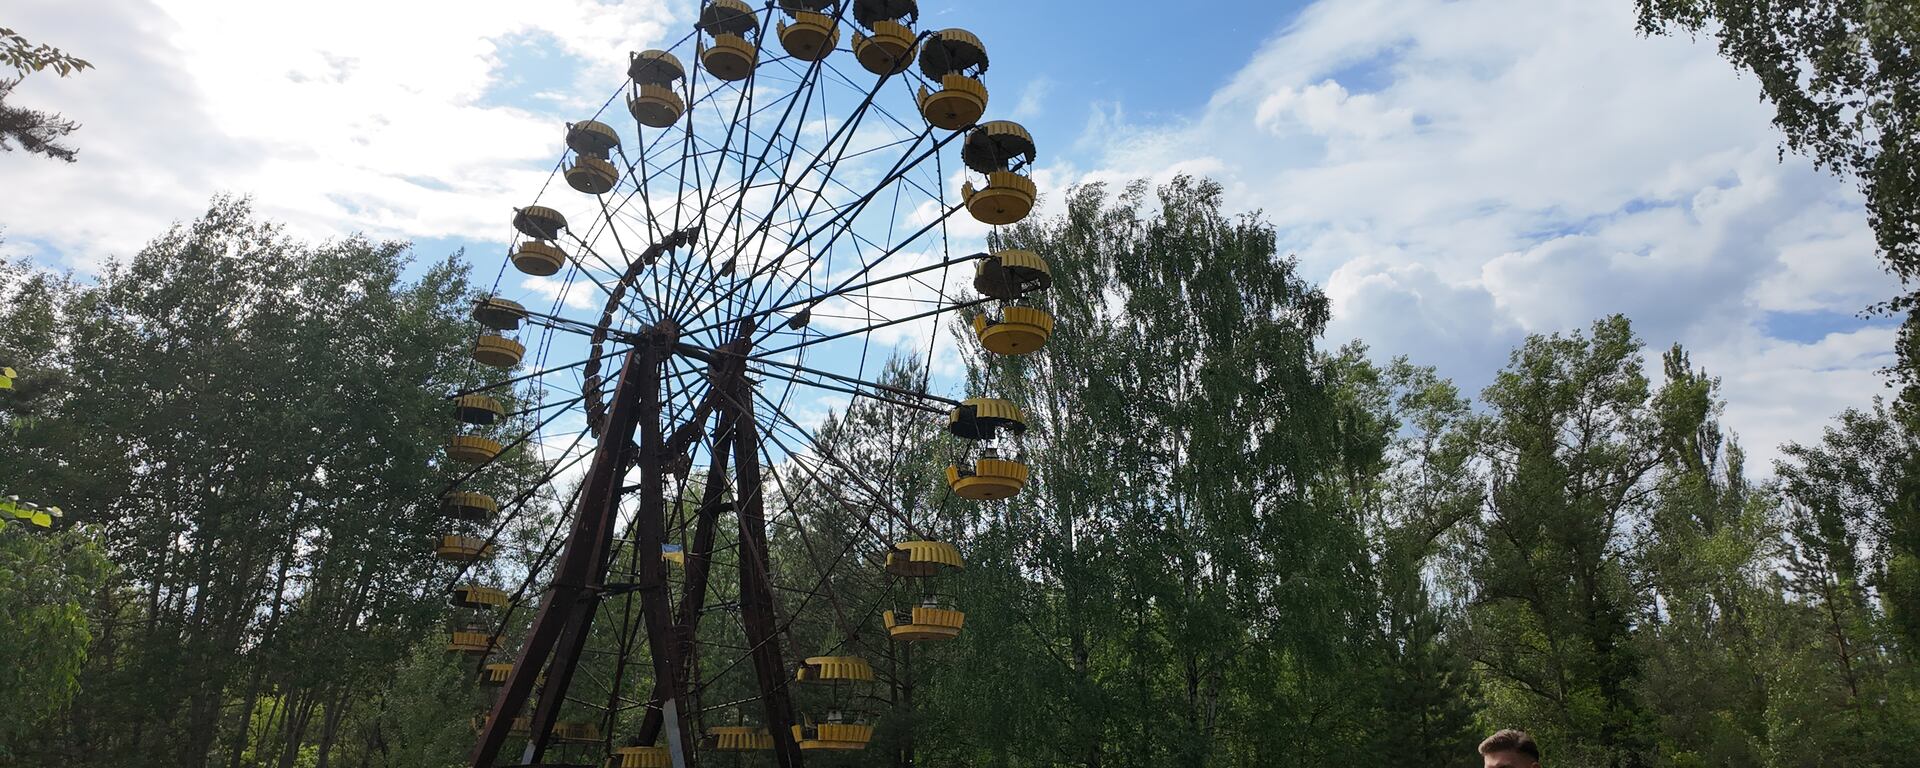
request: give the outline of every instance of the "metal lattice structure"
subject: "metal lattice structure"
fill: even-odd
[[[626,82],[594,118],[565,126],[565,155],[534,202],[513,212],[512,269],[472,311],[480,330],[471,351],[489,382],[449,396],[462,427],[446,453],[461,471],[439,502],[446,529],[433,551],[455,565],[448,651],[470,656],[492,704],[477,718],[471,766],[497,766],[513,744],[523,765],[548,765],[554,749],[629,768],[695,765],[703,753],[768,751],[779,766],[799,766],[808,753],[860,750],[873,738],[874,722],[839,710],[840,691],[875,681],[871,649],[958,637],[965,613],[925,584],[964,562],[813,433],[799,397],[857,398],[940,421],[962,448],[943,479],[951,495],[986,502],[1015,496],[1029,478],[1018,444],[1025,418],[1016,404],[988,397],[956,400],[877,380],[879,353],[925,331],[929,369],[943,319],[961,314],[988,355],[1025,355],[1046,344],[1054,322],[1039,299],[1052,280],[1046,261],[1026,250],[953,255],[956,216],[993,227],[1017,223],[1034,208],[1034,139],[1017,123],[987,120],[986,46],[966,30],[919,30],[914,0],[780,0],[755,9],[738,0],[707,0],[691,33],[670,49],[633,53]],[[870,570],[915,599],[905,610],[853,611],[818,580],[783,585],[769,560],[769,524],[786,525],[804,540],[808,521],[784,506],[809,493],[861,509],[865,551],[832,562]],[[566,511],[519,574],[494,563],[510,523],[545,499]],[[797,651],[775,592],[844,621],[843,638],[813,656]],[[539,482],[508,488],[500,464],[516,453],[536,452]],[[503,295],[510,279],[551,304],[534,308]],[[796,689],[825,689],[826,708],[796,706]],[[525,635],[508,636],[514,610],[537,607]],[[738,614],[737,644],[708,639]],[[752,691],[731,701],[711,701],[728,684]]]

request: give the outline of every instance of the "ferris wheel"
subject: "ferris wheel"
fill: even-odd
[[[920,29],[915,0],[706,0],[691,31],[672,47],[631,54],[626,81],[595,116],[555,128],[565,149],[546,186],[511,216],[514,240],[493,291],[475,305],[473,358],[486,383],[448,395],[459,424],[446,453],[455,478],[437,504],[444,530],[433,549],[449,566],[454,617],[446,648],[471,660],[487,695],[469,764],[490,767],[517,745],[520,765],[551,764],[551,753],[624,768],[684,767],[716,753],[767,753],[780,766],[867,747],[881,718],[861,705],[902,649],[956,638],[964,629],[964,596],[944,593],[940,580],[965,560],[925,509],[903,503],[818,433],[820,403],[858,403],[943,429],[953,444],[939,492],[973,505],[1015,497],[1029,480],[1020,442],[1026,419],[1018,405],[981,391],[955,400],[926,386],[944,323],[959,316],[989,360],[1039,350],[1054,330],[1043,299],[1053,279],[1046,261],[1028,250],[977,251],[979,229],[1019,223],[1035,206],[1034,139],[1017,123],[988,119],[987,47],[965,29]],[[813,547],[823,503],[852,524],[835,551],[776,568],[769,555],[770,526]],[[563,509],[558,522],[515,568],[495,560],[507,528],[544,499]],[[901,347],[925,354],[920,377],[889,381],[881,372]],[[515,454],[535,456],[541,477],[530,485],[499,469]],[[880,585],[858,605],[832,586],[846,577]],[[809,614],[829,616],[830,632],[797,633]],[[509,634],[514,612],[533,613],[530,630]]]

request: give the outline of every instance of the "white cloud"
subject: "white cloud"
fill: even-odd
[[[1630,4],[1559,0],[1321,0],[1262,48],[1198,114],[1177,124],[1129,124],[1122,105],[1099,105],[1077,146],[1095,158],[1075,180],[1164,179],[1176,170],[1209,174],[1224,183],[1230,207],[1264,210],[1281,230],[1283,248],[1301,257],[1305,276],[1323,282],[1336,307],[1332,341],[1360,337],[1380,355],[1406,354],[1478,389],[1525,333],[1577,330],[1606,313],[1627,312],[1653,352],[1679,340],[1726,382],[1729,424],[1744,435],[1762,473],[1780,439],[1809,438],[1838,408],[1865,403],[1882,388],[1875,372],[1891,342],[1883,328],[1831,335],[1809,345],[1764,336],[1768,312],[1820,309],[1850,314],[1891,292],[1891,280],[1878,272],[1858,197],[1799,157],[1777,162],[1778,136],[1753,84],[1716,56],[1709,42],[1637,37]]]
[[[1695,345],[1694,363],[1721,377],[1728,401],[1724,421],[1737,431],[1751,458],[1748,470],[1751,474],[1768,474],[1783,442],[1817,442],[1821,427],[1843,408],[1867,406],[1873,395],[1886,393],[1878,370],[1893,363],[1894,329],[1870,328],[1846,333],[1830,334],[1813,343],[1803,344],[1771,339],[1746,329],[1738,329],[1714,343]]]
[[[1377,140],[1412,130],[1414,113],[1405,107],[1386,107],[1377,96],[1369,94],[1352,94],[1338,82],[1328,80],[1299,88],[1283,87],[1267,95],[1256,107],[1254,121],[1261,128],[1282,136],[1300,130],[1321,137],[1355,137]]]
[[[1409,353],[1428,365],[1448,360],[1448,370],[1494,370],[1506,361],[1508,351],[1525,337],[1520,324],[1496,306],[1492,295],[1478,286],[1449,284],[1418,263],[1362,257],[1337,268],[1324,287],[1338,311],[1329,334],[1335,339],[1361,338],[1381,357]],[[1364,307],[1370,310],[1364,314],[1354,310]]]
[[[42,74],[28,78],[11,99],[19,104],[58,111],[84,124],[72,138],[81,161],[70,166],[17,152],[0,156],[9,185],[31,190],[1,216],[13,249],[26,250],[24,240],[44,241],[84,270],[111,254],[128,255],[174,220],[192,218],[217,191],[253,195],[260,211],[309,236],[333,236],[360,229],[377,236],[505,239],[511,207],[538,189],[561,150],[562,124],[599,104],[553,103],[533,93],[515,94],[551,114],[487,102],[506,47],[528,40],[585,63],[578,76],[598,84],[585,92],[611,92],[623,74],[626,52],[678,38],[691,5],[683,0],[602,4],[589,0],[519,3],[502,0],[403,2],[356,0],[319,4],[106,0],[81,13],[65,0],[29,0],[9,7],[9,26],[90,60],[98,67],[63,80]]]
[[[537,310],[545,311],[562,307],[578,311],[598,309],[607,299],[606,295],[595,291],[591,282],[582,279],[564,280],[556,276],[526,276],[520,278],[520,287],[529,293],[547,299],[548,306],[535,306]]]
[[[1053,93],[1055,83],[1051,78],[1039,77],[1028,81],[1021,91],[1007,118],[1017,121],[1029,121],[1040,117],[1045,111],[1046,104]]]

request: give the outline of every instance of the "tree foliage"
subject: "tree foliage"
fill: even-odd
[[[1096,185],[1070,192],[1063,218],[1017,225],[994,245],[1030,249],[1049,259],[1062,290],[1052,297],[1058,330],[1046,349],[1029,357],[979,364],[969,389],[999,393],[1023,404],[1031,419],[1037,480],[1001,521],[989,518],[972,547],[987,595],[963,643],[993,643],[966,656],[995,669],[1027,670],[1018,682],[980,673],[963,661],[935,694],[941,721],[958,725],[943,754],[956,761],[1008,765],[1066,762],[1093,765],[1201,764],[1276,765],[1323,763],[1365,743],[1373,700],[1350,695],[1353,679],[1367,675],[1375,613],[1365,535],[1346,504],[1349,468],[1381,449],[1376,434],[1343,439],[1329,372],[1313,346],[1328,317],[1327,300],[1275,252],[1275,233],[1260,219],[1221,211],[1221,189],[1209,182],[1181,178],[1155,191],[1137,183],[1113,197]],[[1025,750],[985,734],[1020,732]]]
[[[1920,62],[1915,50],[1920,41],[1920,6],[1906,0],[1818,0],[1756,3],[1745,0],[1635,0],[1643,33],[1681,32],[1713,35],[1724,58],[1757,79],[1764,99],[1771,103],[1788,149],[1811,157],[1820,166],[1856,180],[1865,197],[1878,248],[1890,271],[1908,285],[1920,276],[1920,95]],[[1902,338],[1903,377],[1920,385],[1920,293],[1911,289],[1890,307],[1909,314]]]
[[[93,64],[47,44],[34,44],[12,29],[0,28],[0,64],[13,68],[21,75],[44,70],[50,67],[61,77],[90,68]]]
[[[1061,214],[1004,229],[991,247],[1033,249],[1051,263],[1060,288],[1044,299],[1060,322],[1049,346],[1029,356],[986,358],[959,325],[963,389],[1021,403],[1033,482],[1011,502],[985,505],[953,498],[940,475],[961,446],[924,413],[858,398],[804,436],[793,424],[770,430],[766,495],[807,525],[774,525],[769,555],[779,583],[818,585],[777,595],[786,657],[855,652],[872,660],[882,682],[856,704],[880,719],[867,761],[911,765],[1066,766],[1476,765],[1475,741],[1498,726],[1535,731],[1555,766],[1642,766],[1911,764],[1920,742],[1920,659],[1916,659],[1914,436],[1904,402],[1843,413],[1819,440],[1788,446],[1771,485],[1752,480],[1739,442],[1722,428],[1719,382],[1674,346],[1649,373],[1645,348],[1626,317],[1526,339],[1475,401],[1429,368],[1374,357],[1362,343],[1322,349],[1329,302],[1275,247],[1279,236],[1260,217],[1226,212],[1218,185],[1183,177],[1165,185],[1073,189]],[[2,764],[198,766],[457,766],[488,691],[443,651],[445,570],[423,557],[450,419],[437,395],[470,383],[465,272],[451,259],[403,280],[404,247],[359,239],[305,244],[253,215],[244,201],[223,199],[89,284],[15,262],[0,265],[0,365],[16,372],[0,400],[0,488],[69,513],[0,532],[0,641],[22,649],[0,679]],[[944,644],[893,643],[877,630],[879,611],[925,595],[877,576],[874,538],[953,541],[968,565],[932,588],[967,610],[965,632]],[[728,653],[700,653],[709,722],[759,722],[752,675]],[[551,503],[525,509],[487,577],[505,581],[537,563],[538,538],[555,525]],[[700,647],[743,648],[726,568],[719,568]],[[898,390],[942,387],[925,352],[894,354],[878,377]],[[626,594],[605,602],[593,642],[622,643],[639,615]],[[705,481],[705,466],[676,479],[668,527],[684,533]],[[523,487],[542,466],[516,455],[499,472],[500,489]],[[616,739],[631,736],[644,714],[638,707],[611,719]],[[612,679],[611,659],[584,660],[584,678]],[[795,694],[808,712],[831,704],[812,686]],[[620,684],[635,699],[652,684],[642,669]],[[562,719],[591,719],[593,702],[570,701]],[[763,407],[786,399],[783,385],[762,382]],[[714,551],[738,549],[722,525]]]
[[[73,528],[49,532],[16,525],[0,530],[0,648],[6,648],[6,664],[0,664],[0,758],[2,764],[12,755],[9,745],[19,743],[49,719],[64,711],[79,689],[80,674],[96,629],[85,608],[110,571],[94,531]]]
[[[429,267],[415,284],[401,281],[405,246],[356,238],[320,244],[299,243],[253,215],[246,201],[222,198],[197,220],[162,235],[128,261],[110,264],[92,286],[16,266],[9,274],[0,356],[22,373],[0,417],[13,436],[0,447],[0,485],[29,498],[59,500],[77,523],[98,528],[119,575],[91,602],[104,627],[82,681],[91,692],[31,747],[68,764],[201,765],[213,755],[294,754],[309,739],[328,750],[355,707],[363,706],[438,617],[443,577],[422,548],[435,529],[431,500],[444,482],[438,449],[454,422],[436,395],[470,381],[465,271],[451,260]],[[271,702],[276,733],[248,731],[262,702]]]
[[[1780,670],[1799,670],[1808,689],[1849,704],[1831,728],[1832,706],[1814,706],[1822,714],[1766,723],[1775,736],[1799,732],[1820,743],[1868,752],[1870,760],[1887,760],[1884,714],[1897,723],[1912,710],[1911,687],[1879,691],[1864,705],[1862,688],[1898,680],[1876,665],[1881,653],[1905,653],[1910,663],[1920,631],[1920,499],[1920,452],[1912,436],[1920,425],[1920,291],[1912,287],[1920,271],[1920,84],[1915,44],[1920,41],[1920,5],[1902,0],[1811,0],[1807,2],[1755,3],[1732,0],[1636,0],[1642,32],[1710,34],[1726,59],[1757,78],[1763,97],[1775,107],[1775,124],[1785,135],[1785,148],[1810,156],[1820,166],[1858,181],[1881,255],[1908,289],[1885,308],[1906,314],[1897,345],[1895,375],[1906,384],[1895,407],[1877,406],[1871,412],[1847,411],[1816,445],[1792,445],[1778,471],[1781,483],[1778,545],[1790,577],[1778,588],[1791,605],[1813,609],[1823,620],[1798,612],[1755,611],[1775,629],[1800,627],[1804,648],[1826,648],[1826,653],[1772,659]],[[1739,727],[1750,734],[1762,726],[1748,716]],[[1885,644],[1888,630],[1899,638],[1897,651]],[[1845,684],[1843,694],[1830,687],[1836,674]]]
[[[67,162],[75,162],[78,151],[59,142],[78,128],[78,124],[55,113],[19,107],[5,102],[26,75],[52,68],[60,78],[91,68],[92,63],[45,44],[34,44],[11,29],[0,28],[0,64],[13,68],[18,75],[12,78],[0,77],[0,151],[12,151],[14,143],[29,154],[39,154]]]
[[[39,154],[67,162],[74,162],[78,151],[59,141],[79,128],[78,124],[55,113],[15,106],[5,102],[20,81],[0,79],[0,151],[12,151],[15,144],[28,153]]]
[[[1644,502],[1646,476],[1658,464],[1653,421],[1647,407],[1650,387],[1639,362],[1640,345],[1623,317],[1596,322],[1590,333],[1530,337],[1484,393],[1489,413],[1475,425],[1489,477],[1485,524],[1477,533],[1469,563],[1475,591],[1475,643],[1477,657],[1501,684],[1496,709],[1556,742],[1579,746],[1561,753],[1583,765],[1640,765],[1648,751],[1648,711],[1638,697],[1643,668],[1631,640],[1632,623],[1642,606],[1629,569],[1625,533]]]

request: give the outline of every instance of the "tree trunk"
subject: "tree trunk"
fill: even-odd
[[[242,699],[230,748],[229,768],[240,768],[243,754],[248,743],[252,716],[257,704],[257,696],[264,676],[266,665],[256,660],[250,673],[247,687]],[[260,639],[261,646],[265,646],[274,639],[284,603],[283,598],[292,554],[290,548],[282,551],[277,570],[270,614]]]
[[[283,727],[283,747],[278,760],[278,768],[292,768],[297,760],[314,710],[319,703],[319,696],[309,695],[291,712]]]
[[[328,768],[331,750],[335,744],[339,726],[343,721],[350,702],[349,692],[343,687],[326,712],[318,748],[316,768]]]

